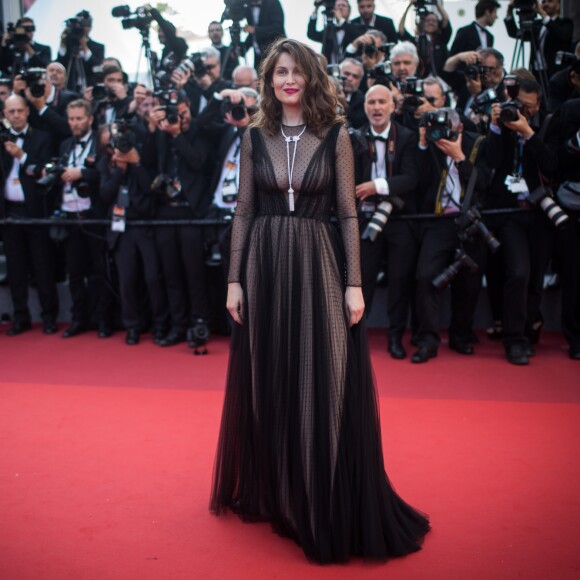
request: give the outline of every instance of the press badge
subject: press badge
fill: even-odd
[[[112,231],[119,232],[125,232],[126,226],[126,213],[125,208],[117,204],[113,208],[112,220],[111,227]]]
[[[516,194],[527,192],[529,191],[526,181],[521,176],[508,175],[505,180],[505,184],[510,192]]]
[[[222,188],[222,198],[224,203],[235,203],[237,199],[238,190],[236,185],[235,180],[229,180],[225,179],[223,183]]]

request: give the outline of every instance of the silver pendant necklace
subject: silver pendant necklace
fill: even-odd
[[[289,212],[294,213],[294,191],[292,187],[292,180],[295,161],[297,146],[297,144],[306,129],[306,125],[297,136],[287,136],[281,125],[281,135],[285,138],[286,144],[287,159],[289,183],[288,198]],[[292,158],[292,162],[290,162],[290,144],[294,142],[294,146]]]

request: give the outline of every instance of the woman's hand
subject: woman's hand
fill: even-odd
[[[243,291],[240,283],[234,282],[236,283],[229,283],[228,287],[226,307],[235,322],[241,325],[243,324]]]
[[[365,306],[361,287],[348,286],[345,293],[345,304],[349,320],[349,327],[359,323],[363,315]]]

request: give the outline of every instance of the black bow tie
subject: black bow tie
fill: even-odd
[[[381,135],[372,135],[371,133],[370,138],[373,139],[375,141],[380,141],[386,143],[388,142],[388,138],[386,138]]]

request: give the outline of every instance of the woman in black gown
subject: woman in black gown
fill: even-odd
[[[383,560],[418,550],[429,525],[427,518],[404,502],[392,489],[384,469],[376,395],[362,315],[364,308],[361,290],[358,223],[355,205],[354,162],[348,133],[336,111],[336,94],[314,51],[297,41],[284,39],[275,43],[261,64],[262,100],[252,128],[243,136],[238,203],[233,225],[227,306],[236,323],[231,346],[225,398],[210,506],[216,515],[230,508],[247,521],[269,521],[275,531],[298,542],[309,559],[322,563],[348,561],[351,556]],[[337,215],[340,232],[330,221],[331,214]]]

